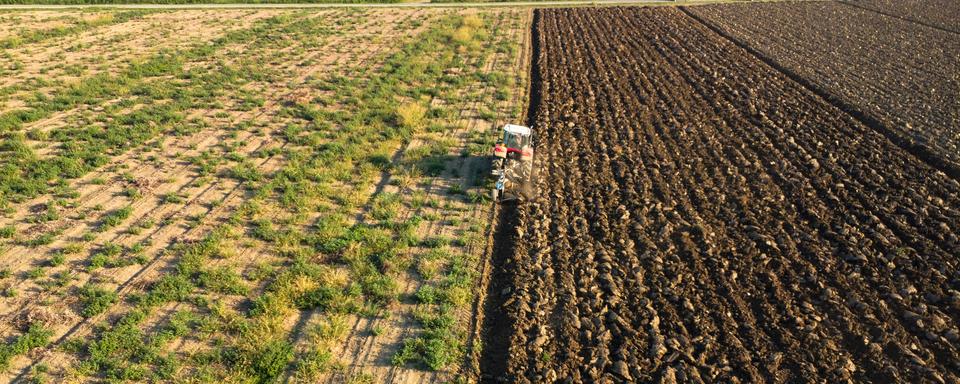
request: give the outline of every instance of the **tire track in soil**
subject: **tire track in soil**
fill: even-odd
[[[496,291],[490,286],[495,272],[494,265],[500,265],[504,263],[494,261],[496,240],[495,235],[499,230],[498,225],[500,206],[492,202],[491,207],[485,216],[487,221],[490,225],[486,232],[486,238],[477,269],[480,273],[476,286],[477,295],[472,306],[472,317],[470,321],[469,339],[467,349],[470,353],[466,358],[462,373],[474,381],[483,381],[482,359],[487,358],[486,352],[489,348],[486,336],[487,330],[486,322],[488,299],[491,291]],[[532,67],[533,53],[533,42],[532,35],[535,11],[531,9],[523,15],[523,23],[527,26],[518,31],[520,36],[522,53],[516,57],[516,61],[513,65],[518,83],[523,84],[524,93],[516,92],[510,105],[522,105],[521,116],[516,117],[525,124],[530,124],[527,114],[530,97],[530,80],[529,75]],[[486,171],[489,165],[482,165],[480,171]],[[482,206],[476,206],[475,211],[483,210]],[[475,212],[474,217],[480,217]],[[497,129],[496,124],[493,129]]]
[[[510,292],[513,275],[510,266],[512,256],[515,252],[518,218],[517,202],[498,203],[492,202],[493,208],[490,215],[492,230],[488,237],[489,249],[484,253],[490,257],[484,268],[483,276],[489,280],[485,287],[481,287],[483,319],[480,325],[482,353],[479,362],[479,382],[495,382],[511,380],[507,376],[507,361],[510,344],[509,335],[514,326],[513,322],[506,316],[503,310]],[[523,119],[525,124],[533,130],[536,138],[536,129],[535,112],[540,106],[542,90],[542,80],[538,61],[541,56],[541,38],[539,34],[539,26],[542,22],[539,10],[534,10],[529,33],[530,51],[528,67],[530,73]]]

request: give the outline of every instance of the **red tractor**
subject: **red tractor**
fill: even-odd
[[[493,150],[494,154],[493,175],[498,177],[493,192],[493,199],[498,202],[513,200],[531,199],[533,195],[533,158],[534,154],[532,132],[530,127],[508,124],[503,127],[503,137],[495,146]]]

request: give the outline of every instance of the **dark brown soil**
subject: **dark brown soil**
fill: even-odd
[[[903,19],[960,34],[960,1],[952,0],[848,0],[844,3]]]
[[[882,7],[886,2],[814,2],[720,5],[691,7],[689,11],[729,36],[755,49],[781,66],[807,79],[816,87],[832,95],[851,112],[861,115],[891,139],[956,179],[960,178],[960,63],[960,34],[908,18],[935,12],[933,6],[907,1],[896,6]],[[960,1],[951,6],[944,5],[938,12],[948,14],[960,10]],[[888,11],[877,11],[868,7],[880,7]]]
[[[513,286],[501,298],[507,317],[499,322],[511,325],[505,371],[491,372],[517,382],[845,382],[957,382],[960,378],[957,325],[960,320],[960,240],[960,184],[886,137],[676,8],[543,9],[536,18],[540,48],[536,59],[542,79],[535,122],[540,166],[539,198],[518,208],[513,251],[504,262]]]
[[[484,306],[483,351],[480,361],[481,382],[497,382],[507,380],[503,373],[507,371],[510,336],[514,325],[511,318],[502,313],[506,300],[511,296],[512,272],[513,266],[511,256],[514,249],[510,246],[516,242],[516,234],[513,230],[518,225],[516,203],[505,203],[496,209],[497,227],[494,233],[494,247],[491,256],[492,272],[485,296]]]

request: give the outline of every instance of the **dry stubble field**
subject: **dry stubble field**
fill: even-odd
[[[445,380],[469,369],[474,342],[473,314],[490,213],[484,182],[486,165],[476,157],[485,153],[495,137],[494,125],[519,117],[526,79],[523,42],[528,34],[530,12],[521,10],[457,11],[411,10],[96,12],[11,12],[0,15],[3,77],[0,122],[0,243],[0,334],[6,341],[0,352],[5,380],[49,381],[132,380],[360,382]]]

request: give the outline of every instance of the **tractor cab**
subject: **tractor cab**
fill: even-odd
[[[495,144],[494,151],[493,175],[498,177],[493,193],[494,200],[499,202],[513,199],[532,198],[533,176],[533,147],[532,130],[528,127],[511,124],[506,124],[503,128],[503,137]]]
[[[503,158],[508,158],[514,160],[531,160],[533,155],[532,142],[532,133],[530,128],[523,126],[508,124],[503,127],[503,137],[495,150],[495,154]]]

